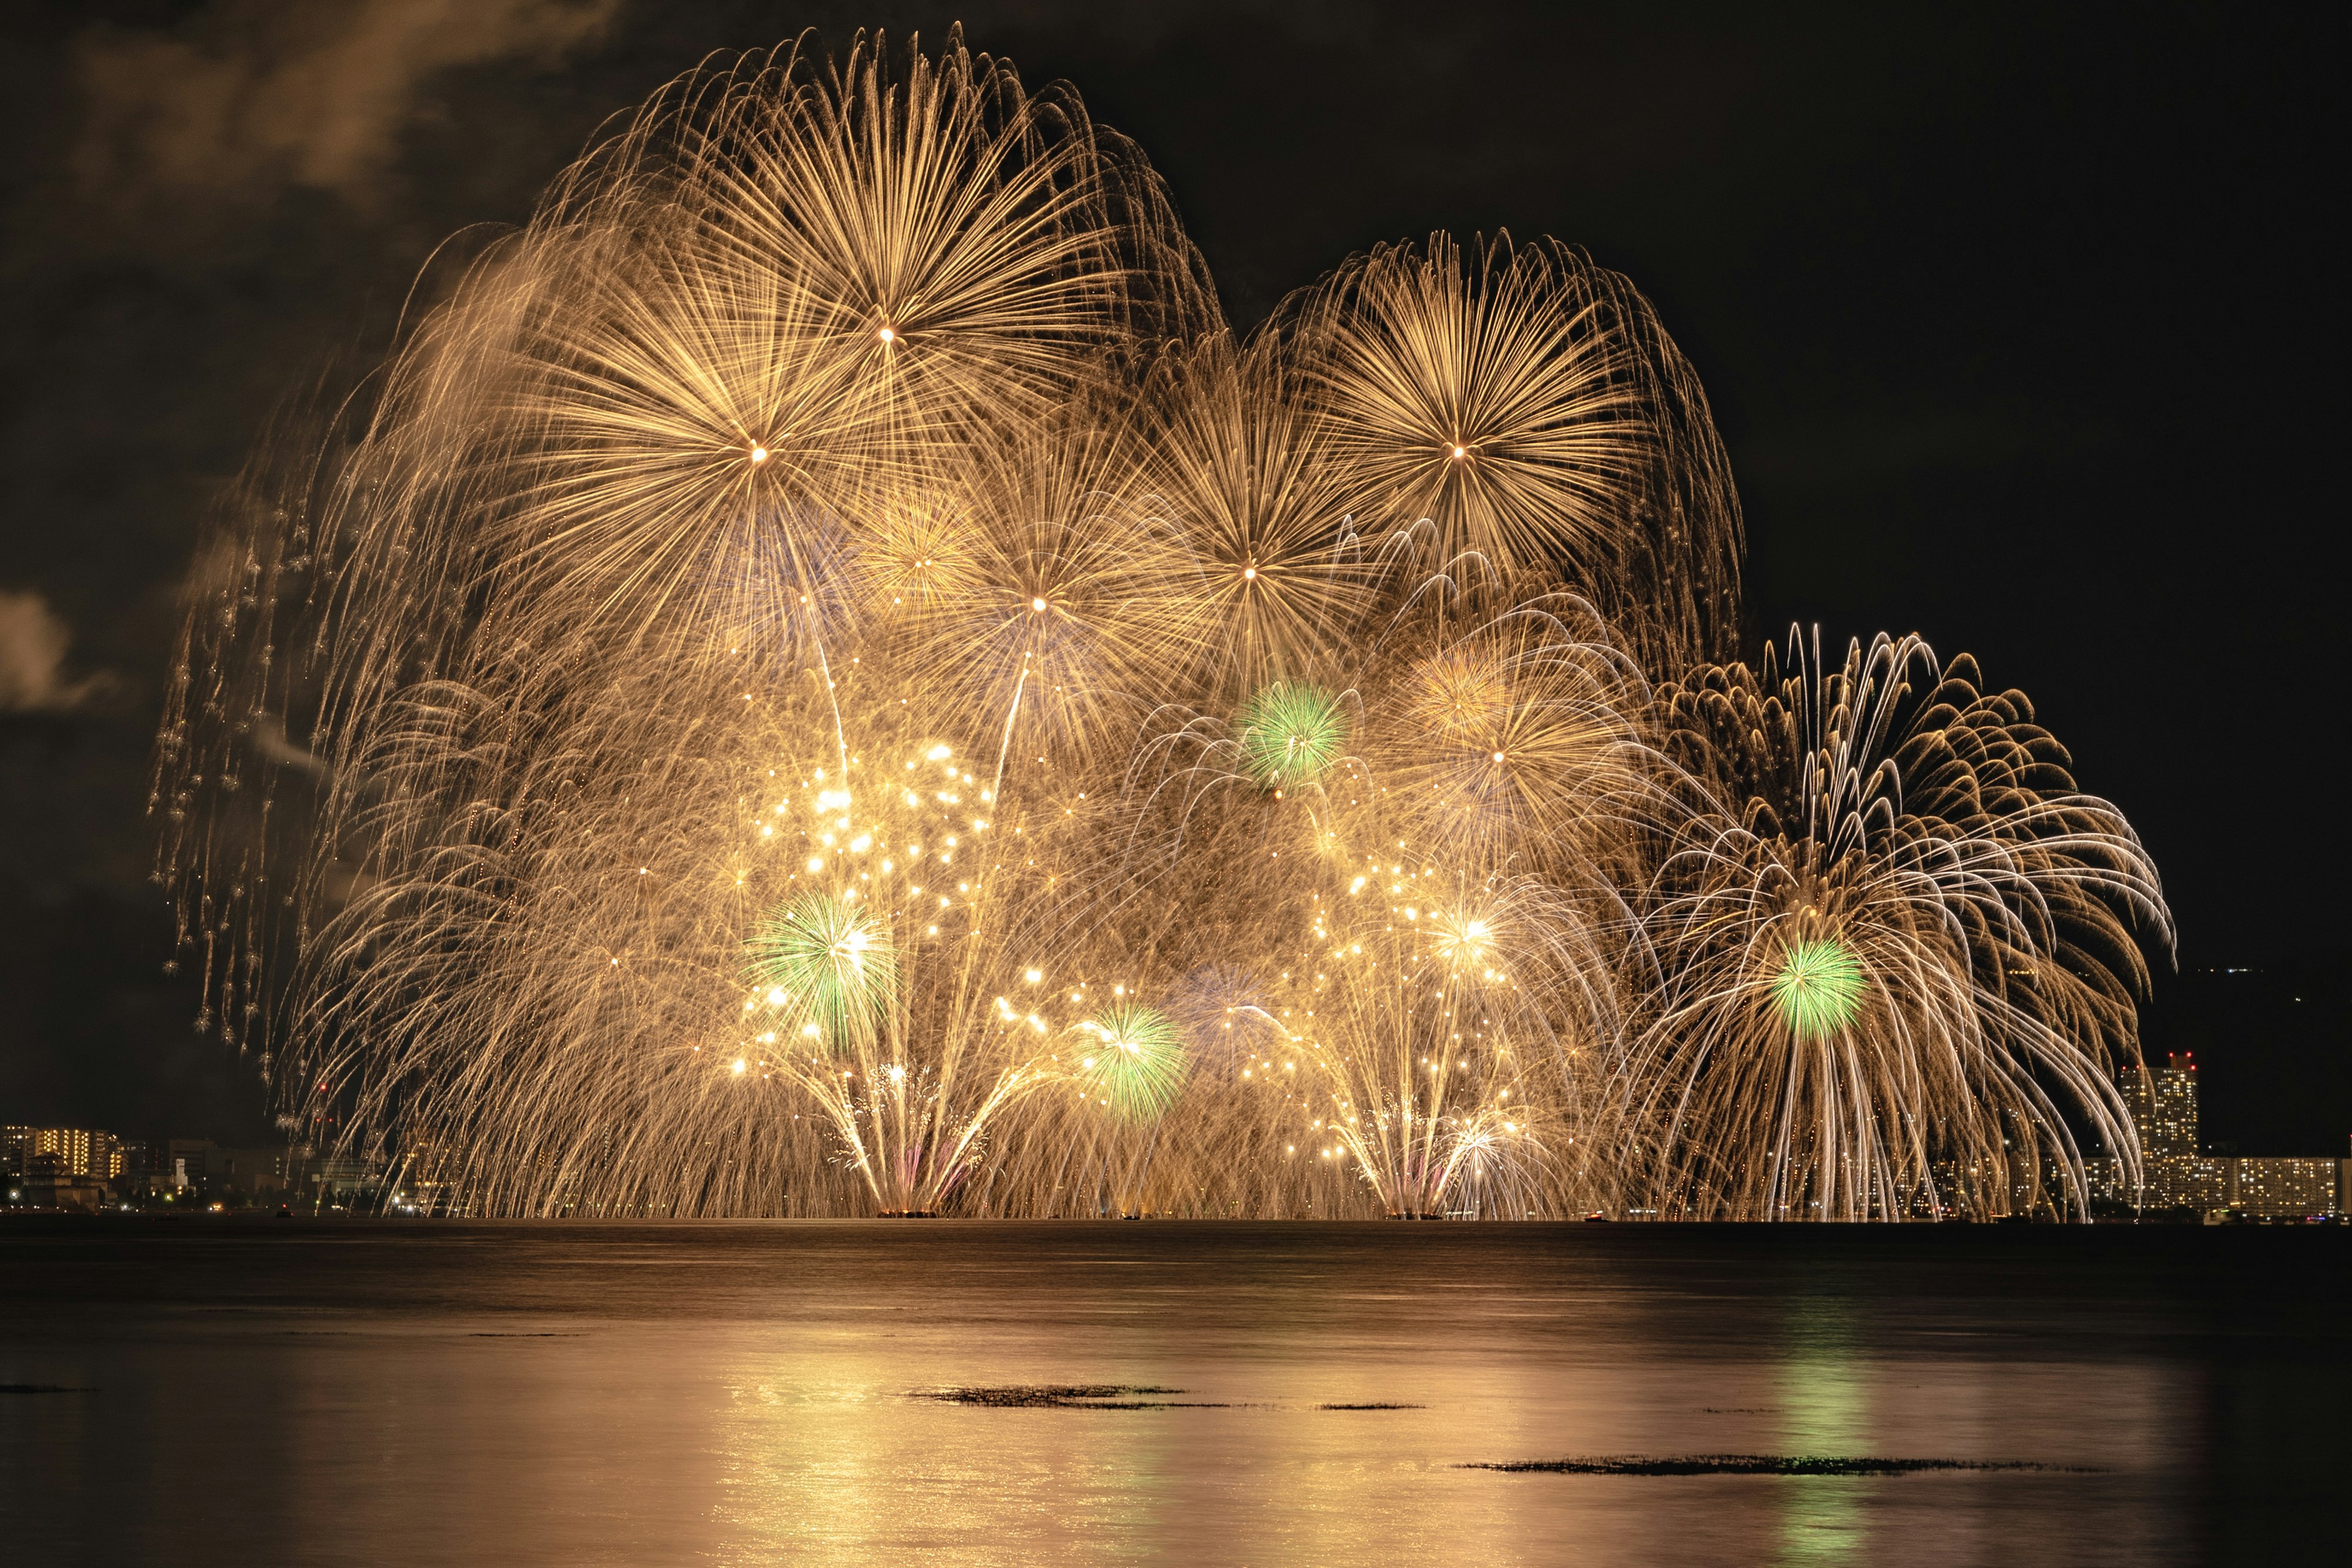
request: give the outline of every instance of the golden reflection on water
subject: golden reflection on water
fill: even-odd
[[[745,1355],[724,1373],[718,1558],[729,1562],[865,1562],[899,1553],[970,1563],[1244,1561],[1266,1563],[1387,1561],[1392,1552],[1437,1552],[1436,1561],[1513,1562],[1528,1491],[1430,1460],[1446,1449],[1459,1416],[1425,1410],[1338,1411],[1321,1405],[1396,1399],[1397,1380],[1384,1377],[1371,1396],[1325,1369],[1223,1361],[1186,1365],[1026,1343],[978,1357],[947,1348],[835,1351],[815,1366],[803,1352]],[[1137,1409],[985,1408],[920,1399],[916,1392],[947,1384],[992,1386],[1097,1380],[1174,1390],[1171,1407]],[[1445,1407],[1491,1405],[1486,1438],[1513,1444],[1508,1390],[1458,1373],[1439,1392],[1415,1373],[1412,1390]]]
[[[2066,1319],[1993,1299],[1905,1317],[1887,1304],[1917,1295],[1903,1269],[1849,1268],[1831,1282],[1750,1264],[1766,1241],[1603,1240],[1512,1226],[1444,1237],[1359,1227],[1224,1233],[1067,1226],[1042,1237],[1006,1230],[866,1237],[853,1227],[661,1236],[656,1244],[535,1232],[443,1275],[395,1252],[362,1289],[281,1280],[258,1306],[215,1311],[198,1278],[177,1306],[0,1327],[0,1380],[102,1388],[104,1400],[0,1404],[0,1471],[38,1489],[64,1542],[143,1562],[173,1542],[202,1542],[193,1560],[305,1563],[949,1564],[1826,1563],[2187,1560],[2183,1482],[2198,1461],[2197,1373],[2172,1361],[2089,1347]],[[1848,1477],[1518,1474],[1464,1467],[1499,1461],[1730,1453],[2026,1460],[2075,1470]],[[1171,1388],[1166,1409],[995,1408],[920,1398],[924,1390],[1075,1384]],[[207,1483],[225,1452],[269,1480],[251,1495]]]
[[[1826,1564],[1906,1561],[1977,1561],[1943,1546],[2017,1539],[2017,1527],[1972,1528],[1985,1510],[2042,1510],[2064,1538],[2070,1477],[1654,1477],[1507,1474],[1461,1467],[1483,1461],[1633,1454],[1756,1453],[1847,1457],[1961,1455],[2079,1460],[2085,1437],[1999,1432],[2009,1370],[1972,1365],[1943,1378],[1926,1402],[1955,1410],[1890,1435],[1873,1414],[1881,1398],[1918,1397],[1917,1367],[1871,1353],[1848,1306],[1807,1300],[1745,1353],[1643,1346],[1622,1303],[1576,1303],[1595,1341],[1521,1341],[1486,1327],[1451,1344],[1406,1325],[1341,1335],[1269,1321],[1240,1334],[1169,1329],[1102,1338],[1050,1322],[994,1321],[987,1342],[902,1323],[886,1342],[845,1331],[812,1339],[738,1328],[712,1374],[718,1480],[707,1552],[717,1562],[1035,1563],[1747,1563]],[[986,1408],[917,1398],[921,1390],[1075,1383],[1175,1389],[1171,1408]],[[2163,1405],[2174,1395],[2141,1368],[2076,1369],[2091,1396]],[[2105,1450],[2154,1468],[2166,1458],[2126,1434],[2108,1434]],[[2125,1531],[2163,1561],[2161,1507]],[[1424,1408],[1346,1411],[1323,1406],[1376,1401]]]

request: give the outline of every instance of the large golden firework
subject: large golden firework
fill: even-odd
[[[1556,574],[1601,608],[1632,648],[1668,667],[1729,653],[1736,634],[1740,524],[1727,463],[1696,378],[1643,298],[1622,279],[1554,240],[1516,246],[1507,234],[1465,249],[1443,233],[1423,245],[1376,246],[1287,307],[1288,343],[1326,423],[1358,530],[1379,538],[1400,569],[1420,575]]]
[[[2027,706],[1905,642],[1761,675],[1724,664],[1738,622],[1739,513],[1701,391],[1628,282],[1554,242],[1381,247],[1235,335],[1150,164],[1062,86],[1031,92],[1004,61],[861,37],[837,59],[808,43],[685,77],[559,181],[532,223],[477,256],[332,430],[276,437],[211,541],[158,754],[163,859],[221,1035],[260,1053],[295,1136],[386,1163],[394,1182],[469,1214],[1550,1215],[1605,1210],[1869,1218],[2009,1205],[2029,1147],[2080,1209],[2079,1128],[2129,1147],[2105,1068],[2127,1059],[2141,948],[2169,940],[2154,871],[2114,808],[2078,795]]]

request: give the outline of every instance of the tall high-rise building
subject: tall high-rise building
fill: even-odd
[[[2166,1069],[2153,1076],[2151,1115],[2142,1132],[2144,1155],[2161,1158],[2193,1158],[2199,1154],[2200,1121],[2197,1071],[2191,1053],[2172,1053]]]
[[[2153,1209],[2217,1209],[2230,1202],[2231,1172],[2228,1161],[2202,1155],[2200,1146],[2200,1114],[2197,1070],[2192,1053],[2172,1053],[2166,1068],[2152,1074],[2137,1068],[2124,1073],[2118,1085],[2140,1142],[2144,1183],[2137,1201]]]
[[[2155,1118],[2155,1100],[2152,1076],[2142,1068],[2135,1067],[2125,1069],[2117,1075],[2117,1088],[2138,1139],[2143,1158],[2150,1155],[2149,1140],[2152,1135]]]

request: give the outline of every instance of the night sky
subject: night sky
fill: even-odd
[[[2124,808],[2158,860],[2181,931],[2179,964],[2147,1018],[2153,1048],[2194,1048],[2207,1085],[2207,1134],[2251,1153],[2343,1153],[2352,1127],[2352,1055],[2339,595],[2338,292],[2322,286],[2326,213],[2341,205],[2336,28],[2301,8],[1976,6],[1967,17],[1656,7],[1123,4],[778,5],[661,0],[361,0],[189,5],[14,0],[0,18],[6,330],[0,336],[0,1119],[247,1141],[268,1126],[256,1074],[192,1027],[194,986],[163,974],[171,932],[143,813],[149,752],[192,554],[206,510],[277,414],[315,389],[341,390],[383,353],[409,284],[436,244],[470,225],[513,225],[604,120],[706,55],[871,24],[940,37],[952,19],[1036,84],[1069,78],[1099,119],[1138,138],[1167,179],[1239,325],[1363,246],[1436,230],[1558,234],[1634,279],[1705,379],[1748,510],[1749,647],[1802,620],[1831,639],[1910,629],[2030,694],[2088,788]]]

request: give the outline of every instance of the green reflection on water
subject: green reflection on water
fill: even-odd
[[[1780,1391],[1782,1453],[1794,1456],[1856,1456],[1873,1453],[1869,1377],[1857,1358],[1853,1313],[1846,1301],[1825,1298],[1802,1298],[1790,1304],[1778,1376]],[[1788,1477],[1779,1479],[1780,1563],[1822,1564],[1866,1562],[1867,1530],[1862,1508],[1873,1481],[1863,1478]]]

